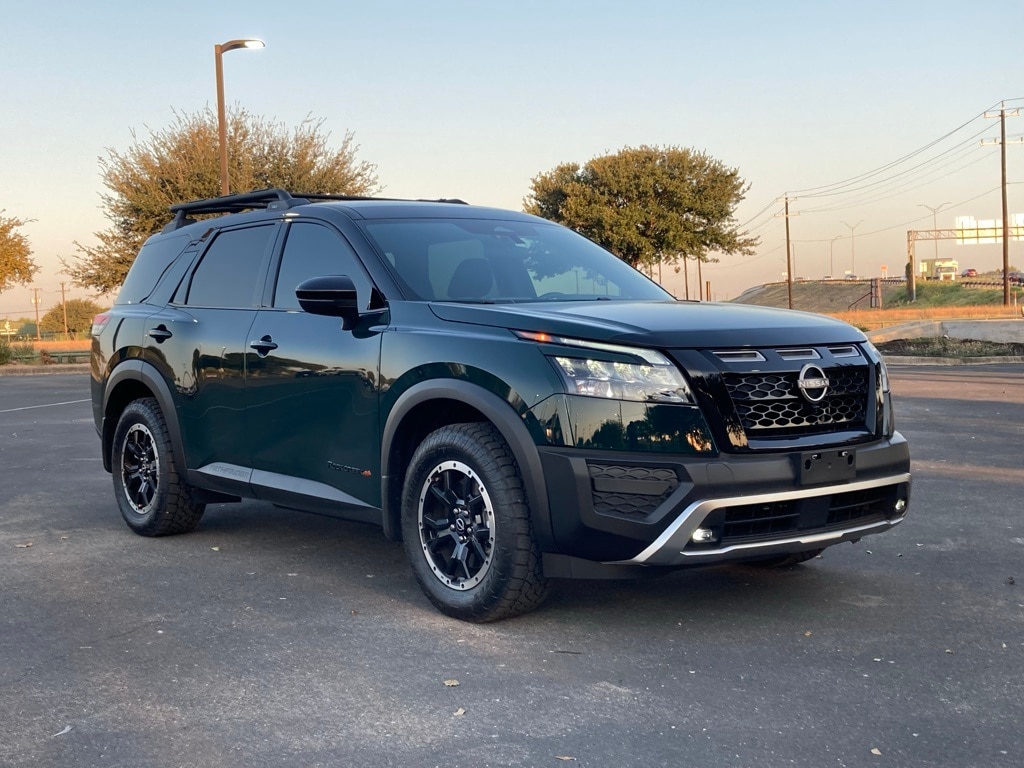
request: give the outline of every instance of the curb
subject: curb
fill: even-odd
[[[86,374],[90,372],[90,363],[81,363],[79,364],[62,364],[40,365],[10,364],[0,366],[0,376],[21,376],[62,374],[81,373]]]

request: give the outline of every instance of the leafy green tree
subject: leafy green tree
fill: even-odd
[[[17,230],[27,222],[21,219],[3,216],[4,211],[0,208],[0,292],[16,284],[24,284],[29,282],[39,269],[31,258],[32,251],[27,237]]]
[[[69,299],[66,303],[68,333],[74,335],[82,335],[88,333],[91,328],[93,318],[104,310],[102,306],[89,299]],[[53,333],[64,333],[64,311],[61,304],[57,303],[43,315],[39,325],[41,332],[48,334]]]
[[[523,201],[525,211],[562,223],[597,242],[634,267],[649,267],[662,262],[675,263],[680,257],[714,262],[708,252],[751,254],[759,239],[739,230],[734,217],[735,207],[743,200],[748,187],[735,168],[730,168],[703,152],[685,148],[642,146],[624,149],[615,154],[593,158],[583,166],[568,162],[532,179],[530,195]]]
[[[64,265],[76,284],[110,294],[120,286],[143,242],[170,221],[169,206],[182,202],[219,196],[221,190],[217,114],[208,108],[193,114],[176,113],[173,124],[142,139],[133,132],[133,144],[122,153],[109,148],[99,162],[106,191],[100,198],[111,227],[95,234],[98,246],[76,245],[79,253]],[[282,123],[272,122],[236,107],[227,116],[229,174],[232,190],[239,192],[276,186],[298,192],[361,195],[371,195],[381,191],[374,164],[357,160],[353,134],[347,131],[340,143],[333,144],[321,121],[308,118],[291,131]]]

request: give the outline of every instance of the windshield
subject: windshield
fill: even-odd
[[[567,301],[630,299],[664,300],[673,298],[660,287],[604,249],[568,229],[554,224],[478,219],[420,219],[367,222],[366,229],[411,297],[431,301],[504,302]]]

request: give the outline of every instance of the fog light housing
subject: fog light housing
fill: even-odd
[[[898,499],[895,503],[894,507],[896,512],[902,512],[907,508],[907,503],[905,499]]]
[[[712,542],[717,538],[714,530],[707,528],[697,528],[693,533],[691,537],[692,542],[699,544]]]

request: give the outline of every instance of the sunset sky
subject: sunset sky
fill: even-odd
[[[227,101],[291,126],[311,115],[336,137],[353,130],[361,159],[374,163],[387,197],[448,197],[519,210],[533,177],[564,161],[577,162],[639,144],[693,146],[738,169],[751,186],[736,220],[762,239],[755,256],[728,256],[703,270],[717,299],[733,298],[752,285],[779,279],[785,268],[783,223],[775,200],[790,192],[797,275],[812,277],[852,270],[863,275],[902,273],[907,229],[931,228],[935,206],[938,226],[952,226],[954,216],[999,218],[999,148],[980,143],[999,134],[998,120],[981,117],[989,109],[1024,107],[1024,2],[1003,0],[968,6],[961,2],[765,2],[573,1],[281,2],[39,2],[7,5],[0,26],[0,74],[4,107],[0,122],[0,206],[5,215],[34,220],[23,229],[34,249],[43,311],[60,300],[60,258],[75,254],[74,240],[89,244],[107,224],[100,207],[100,156],[171,122],[174,112],[216,107],[213,44],[241,37],[262,37],[265,50],[232,52],[224,56]],[[1024,213],[1024,144],[1008,142],[1009,212]],[[942,244],[939,252],[982,271],[1000,264],[1000,247]],[[0,294],[0,320],[32,315],[31,290],[16,288]],[[1006,120],[1010,142],[1024,134],[1024,113]],[[1013,243],[1010,261],[1024,263],[1024,244]]]

